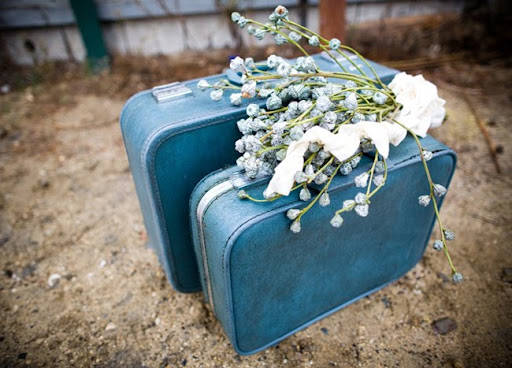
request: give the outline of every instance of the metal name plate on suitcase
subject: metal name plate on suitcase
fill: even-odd
[[[246,101],[240,106],[232,106],[226,93],[221,101],[213,102],[207,94],[200,91],[196,88],[197,80],[182,83],[174,83],[138,93],[128,100],[121,114],[120,123],[128,157],[150,244],[155,250],[169,280],[175,289],[182,292],[193,292],[201,290],[201,286],[190,233],[189,216],[189,199],[194,186],[206,175],[217,169],[234,164],[238,154],[234,149],[234,143],[240,135],[235,122],[244,116],[246,107],[251,102],[264,104],[266,100],[256,100]],[[375,63],[371,63],[384,83],[388,83],[398,71]],[[338,66],[333,62],[317,54],[315,59],[318,66],[324,70],[338,70]],[[210,85],[227,76],[221,74],[207,78]],[[353,58],[363,70],[370,75],[367,66]],[[352,70],[353,66],[345,60],[347,69]]]
[[[352,213],[344,215],[345,220],[341,228],[333,228],[329,222],[333,215],[333,206],[316,207],[304,217],[301,233],[292,233],[286,213],[290,208],[303,208],[306,204],[298,199],[298,190],[273,202],[259,203],[239,199],[237,193],[242,188],[253,197],[260,197],[269,180],[249,183],[237,167],[217,171],[201,181],[192,193],[190,214],[195,248],[206,298],[223,326],[236,351],[241,354],[251,354],[277,343],[291,334],[398,279],[416,265],[423,255],[435,221],[433,206],[426,208],[418,205],[418,196],[429,191],[429,187],[415,141],[410,135],[397,147],[391,147],[386,185],[373,197],[368,217],[364,218]],[[436,182],[448,187],[455,169],[456,153],[428,135],[422,142],[422,146],[434,153],[429,168]],[[355,186],[353,178],[371,166],[371,159],[365,155],[351,176],[337,175],[329,188],[331,203],[340,203],[355,196],[362,189]]]

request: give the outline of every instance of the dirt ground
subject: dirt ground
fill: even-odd
[[[193,58],[184,64],[159,69],[162,58],[143,59],[136,72],[128,73],[122,61],[115,62],[111,73],[87,77],[71,69],[56,70],[65,76],[54,81],[37,82],[38,77],[55,69],[30,72],[31,86],[21,86],[0,97],[0,255],[0,363],[2,367],[40,366],[53,367],[84,366],[109,367],[512,367],[512,226],[512,159],[510,119],[512,112],[512,67],[510,60],[494,59],[486,63],[449,62],[422,72],[439,86],[441,96],[447,100],[448,122],[432,133],[458,152],[459,164],[442,213],[446,225],[458,235],[451,245],[452,255],[466,282],[456,286],[449,281],[449,267],[444,257],[429,248],[421,262],[402,279],[294,335],[276,346],[248,358],[236,355],[215,318],[205,307],[202,294],[179,294],[170,287],[152,251],[147,248],[144,229],[117,119],[126,98],[139,90],[156,84],[216,73],[227,60],[225,56],[218,59]],[[502,173],[498,175],[473,114],[469,111],[465,95],[469,98],[497,146]],[[53,289],[47,282],[52,273],[63,276]],[[433,326],[446,316],[450,319],[438,334]]]

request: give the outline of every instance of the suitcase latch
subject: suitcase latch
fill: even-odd
[[[153,87],[152,92],[153,95],[156,99],[158,103],[162,103],[178,98],[186,96],[192,94],[192,90],[180,82],[174,82],[169,84]]]

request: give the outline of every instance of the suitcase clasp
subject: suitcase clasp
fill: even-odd
[[[152,95],[156,98],[157,102],[160,103],[166,102],[177,98],[186,96],[192,94],[192,90],[180,82],[175,82],[164,85],[158,86],[153,87],[152,91]]]

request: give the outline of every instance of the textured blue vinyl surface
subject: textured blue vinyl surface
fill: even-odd
[[[341,228],[335,229],[328,223],[335,209],[339,208],[344,200],[354,198],[355,194],[363,190],[354,186],[352,174],[348,177],[338,176],[330,189],[331,205],[324,208],[317,205],[302,218],[302,232],[295,234],[289,230],[290,223],[285,214],[288,209],[304,207],[304,202],[298,201],[297,193],[270,203],[257,203],[239,200],[236,189],[228,191],[212,202],[203,215],[203,227],[214,309],[234,347],[241,354],[251,354],[277,343],[291,334],[399,278],[408,271],[421,259],[431,233],[435,218],[432,206],[426,208],[418,205],[417,197],[430,191],[414,139],[408,136],[400,146],[391,150],[390,157],[395,162],[388,175],[388,181],[378,194],[372,198],[369,216],[363,219],[352,212],[343,215],[345,222]],[[434,139],[428,136],[421,141],[425,148],[435,152],[429,165],[434,181],[448,187],[456,164],[455,153]],[[191,217],[198,263],[201,267],[203,263],[194,210],[200,197],[213,185],[229,175],[234,169],[224,172],[216,172],[202,181],[192,195]],[[253,196],[260,197],[266,183],[246,190]],[[371,162],[367,158],[358,168],[359,172],[367,169]]]
[[[236,121],[245,115],[245,109],[248,103],[253,102],[263,104],[264,100],[245,101],[239,108],[229,103],[229,93],[225,93],[221,101],[215,102],[210,100],[208,92],[201,92],[196,88],[197,80],[184,82],[192,91],[193,95],[160,104],[157,104],[150,91],[144,91],[135,95],[126,103],[120,118],[123,137],[142,212],[150,243],[155,250],[169,280],[175,289],[182,292],[193,292],[201,290],[200,278],[193,250],[189,220],[189,200],[192,190],[202,177],[220,168],[234,164],[238,154],[234,149],[234,142],[241,136],[236,127]],[[372,63],[383,82],[389,82],[397,71],[378,64]],[[337,65],[315,55],[319,68],[327,70],[337,70]],[[211,84],[224,76],[218,75],[207,78]],[[369,72],[365,66],[364,71]]]

